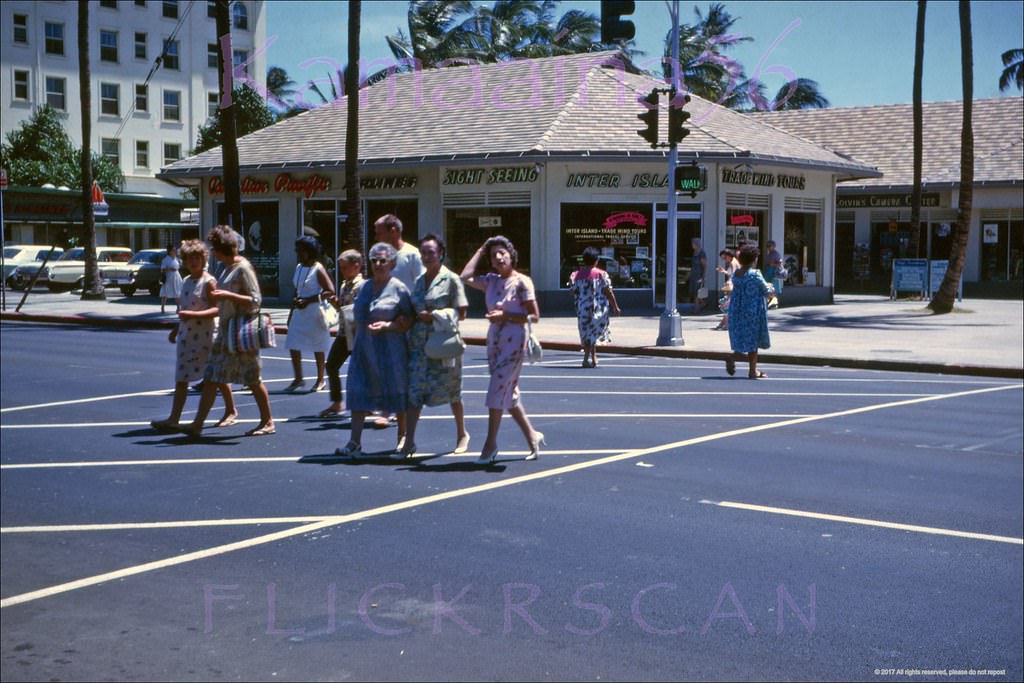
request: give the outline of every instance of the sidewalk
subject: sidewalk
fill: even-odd
[[[762,362],[838,366],[1024,378],[1024,302],[1017,300],[964,300],[951,315],[931,315],[922,301],[901,300],[893,302],[882,296],[838,295],[834,305],[784,308],[768,312],[772,347],[761,355]],[[5,320],[22,319],[55,322],[90,322],[96,324],[163,327],[175,321],[173,314],[160,315],[158,299],[146,296],[124,297],[114,290],[108,290],[108,301],[82,302],[77,295],[38,290],[30,295],[19,316],[13,313],[22,292],[8,292]],[[681,347],[656,347],[660,319],[656,316],[625,316],[612,319],[612,345],[599,349],[599,353],[625,353],[723,360],[729,349],[728,332],[713,330],[721,317],[715,313],[696,316],[683,316]],[[578,336],[575,316],[544,317],[534,328],[543,345],[550,349],[578,350]],[[463,323],[463,333],[468,341],[480,343],[486,335],[487,323],[481,317],[472,317]],[[278,325],[286,324],[288,307],[268,299],[264,308]]]

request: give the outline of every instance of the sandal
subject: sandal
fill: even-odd
[[[228,427],[236,424],[238,418],[237,414],[235,415],[227,416],[223,418],[215,424],[215,427]]]
[[[304,386],[304,380],[295,380],[289,384],[283,391],[288,392],[292,392],[298,390]]]
[[[329,418],[343,415],[345,411],[343,410],[335,410],[330,407],[318,412],[318,417],[323,418]]]
[[[758,379],[767,378],[767,376],[764,372],[758,371],[756,373],[752,374],[748,374],[748,378],[751,379]]]
[[[272,424],[268,425],[261,426],[247,432],[246,433],[247,436],[263,436],[272,435],[276,433],[276,426]]]
[[[323,391],[326,389],[327,385],[325,380],[318,380],[311,391],[311,393],[315,393]]]
[[[726,370],[728,375],[733,376],[735,373],[735,360],[730,358],[726,360]]]
[[[179,431],[178,427],[178,423],[170,420],[155,420],[150,422],[150,426],[162,432],[172,432]]]

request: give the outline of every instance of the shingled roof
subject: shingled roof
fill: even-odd
[[[881,186],[907,187],[913,185],[913,107],[908,104],[865,107],[768,112],[748,114],[751,119],[772,125],[846,155],[854,157],[879,168],[885,174],[879,178],[843,182],[839,188],[872,189]],[[1024,97],[1004,97],[974,101],[972,111],[975,157],[975,184],[1024,184]],[[960,179],[961,124],[963,111],[962,101],[927,103],[923,104],[923,183],[932,188],[957,185]]]
[[[360,91],[360,158],[364,167],[430,161],[445,162],[476,159],[665,157],[664,150],[653,151],[635,131],[642,125],[635,116],[643,111],[635,98],[665,84],[640,73],[616,51],[480,65],[473,65],[398,74]],[[763,160],[831,170],[844,177],[870,177],[878,174],[872,167],[744,115],[695,97],[686,108],[693,114],[687,125],[691,132],[679,147],[682,158]],[[242,172],[277,169],[343,169],[348,97],[249,134],[237,140]],[[221,151],[219,147],[166,166],[158,176],[169,181],[221,173]]]

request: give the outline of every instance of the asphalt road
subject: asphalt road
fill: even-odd
[[[312,462],[347,441],[347,421],[313,418],[327,403],[326,394],[282,395],[291,373],[284,348],[267,353],[264,364],[279,434],[268,438],[244,438],[258,416],[250,395],[237,396],[243,422],[191,442],[147,427],[169,409],[173,349],[164,332],[0,324],[0,437],[2,441],[0,668],[3,680],[764,680],[1021,680],[1023,632],[1022,385],[1011,381],[764,365],[769,378],[755,383],[709,362],[604,356],[598,370],[579,369],[579,355],[552,353],[523,374],[525,407],[549,443],[537,462],[525,462],[526,446],[510,419],[502,426],[500,462],[487,468],[447,453],[456,443],[447,409],[425,410],[416,461]],[[484,441],[486,364],[482,349],[471,347],[465,359],[465,400],[474,450]],[[394,445],[395,430],[367,430],[363,448],[383,454]]]

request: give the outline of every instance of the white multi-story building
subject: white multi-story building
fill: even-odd
[[[161,167],[191,154],[199,129],[216,109],[218,96],[217,46],[214,2],[165,0],[103,0],[90,3],[89,28],[92,105],[92,149],[118,161],[126,179],[125,192],[180,197],[181,190],[154,177]],[[81,145],[81,120],[78,71],[77,2],[7,0],[0,4],[0,68],[0,134],[16,129],[46,102],[64,114],[66,130],[76,145]],[[233,62],[263,89],[266,76],[266,20],[263,0],[231,0]]]

